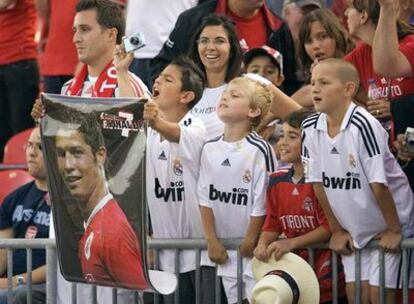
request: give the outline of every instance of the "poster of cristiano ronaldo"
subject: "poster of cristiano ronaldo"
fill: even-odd
[[[58,95],[44,94],[42,100],[45,110],[45,115],[41,121],[42,146],[48,173],[49,194],[53,208],[53,217],[60,268],[63,275],[67,280],[71,281],[139,290],[157,290],[157,282],[151,282],[151,271],[147,270],[146,251],[147,219],[145,193],[145,163],[146,129],[144,120],[142,119],[144,102],[136,99],[71,97]],[[163,275],[172,280],[170,288],[174,289],[175,275],[168,273],[158,273],[154,276],[165,282]]]

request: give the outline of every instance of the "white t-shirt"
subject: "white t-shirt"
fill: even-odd
[[[327,132],[327,115],[318,113],[307,118],[302,125],[303,138],[302,157],[305,168],[305,177],[307,182],[322,182],[332,209],[339,222],[351,235],[357,248],[362,248],[376,235],[386,229],[386,224],[370,186],[371,183],[381,183],[387,185],[392,194],[403,230],[404,237],[414,233],[414,223],[413,208],[414,202],[413,195],[405,175],[388,148],[388,135],[379,122],[364,109],[351,103],[342,122],[340,133],[331,139]]]
[[[216,111],[216,107],[220,99],[223,92],[226,88],[227,84],[214,88],[208,88],[204,89],[202,97],[199,101],[191,110],[191,114],[196,117],[203,121],[207,131],[207,138],[212,139],[223,134],[224,130],[224,124],[219,118]]]
[[[199,202],[201,206],[211,208],[214,214],[215,230],[218,238],[243,238],[247,230],[251,216],[265,216],[266,193],[269,174],[276,169],[276,161],[273,150],[269,144],[253,131],[240,141],[232,143],[224,141],[222,136],[208,142],[204,146],[201,157],[201,164],[198,188]],[[218,265],[218,275],[237,277],[237,258],[236,251],[228,251],[229,259],[224,265]],[[247,263],[250,259],[244,259],[243,268],[246,269]]]
[[[179,143],[173,143],[161,138],[160,134],[151,128],[148,129],[146,162],[147,166],[146,172],[147,176],[146,183],[148,204],[151,218],[154,238],[203,238],[203,233],[201,219],[198,207],[197,188],[197,182],[199,174],[201,150],[206,139],[206,131],[202,122],[188,113],[179,123],[181,132]],[[195,252],[191,250],[182,250],[180,254],[180,272],[187,272],[195,269]],[[161,250],[160,255],[160,265],[162,270],[174,272],[174,250]]]
[[[173,0],[169,1],[163,0],[153,0],[149,1],[145,0],[128,0],[126,16],[126,35],[128,36],[139,32],[143,34],[145,39],[146,45],[145,47],[135,52],[135,58],[152,58],[157,55],[173,29],[180,13],[198,4],[198,0]]]

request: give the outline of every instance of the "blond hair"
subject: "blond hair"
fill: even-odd
[[[259,109],[261,113],[257,117],[250,119],[251,124],[252,128],[256,127],[260,124],[262,120],[269,111],[270,106],[272,99],[272,95],[269,89],[264,85],[257,81],[250,79],[246,77],[236,77],[230,82],[236,84],[240,84],[245,90],[248,96],[249,100],[249,107],[254,110]]]

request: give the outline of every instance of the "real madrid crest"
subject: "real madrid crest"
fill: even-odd
[[[348,156],[348,160],[350,168],[356,168],[356,164],[357,166],[356,160],[353,154],[350,153]]]
[[[86,260],[89,260],[91,255],[91,247],[93,240],[94,235],[92,231],[85,242],[84,252]]]
[[[242,178],[242,179],[244,183],[248,183],[250,182],[252,177],[251,176],[251,171],[249,170],[245,170],[244,174]]]
[[[173,170],[174,174],[178,176],[182,176],[183,172],[183,168],[180,160],[179,159],[175,159],[173,163]]]

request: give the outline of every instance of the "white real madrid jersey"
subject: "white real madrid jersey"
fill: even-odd
[[[266,212],[265,204],[269,173],[273,172],[276,167],[276,161],[273,150],[269,144],[253,131],[240,141],[232,143],[224,141],[222,136],[207,142],[204,146],[201,158],[201,166],[198,187],[199,201],[201,206],[211,208],[214,214],[215,230],[218,238],[243,238],[247,230],[251,216],[264,216]],[[219,275],[236,276],[236,251],[229,251],[229,259],[227,263],[219,266],[218,271]]]
[[[327,132],[327,115],[318,113],[310,116],[302,123],[302,157],[305,169],[305,177],[307,182],[322,182],[332,209],[339,222],[352,236],[356,247],[360,248],[365,246],[371,239],[386,228],[386,224],[370,186],[371,183],[381,183],[387,185],[392,194],[405,237],[414,232],[413,202],[413,195],[405,175],[388,148],[388,135],[379,122],[364,109],[351,103],[343,120],[340,131],[334,138],[330,138]]]
[[[152,129],[148,129],[146,164],[147,184],[147,196],[153,231],[153,237],[158,238],[198,238],[203,237],[202,224],[198,206],[197,191],[197,182],[199,173],[201,152],[206,136],[205,128],[202,122],[188,113],[179,123],[181,132],[179,143],[174,143],[162,139],[159,133]],[[195,251],[183,251],[180,255],[180,272],[187,272],[195,269]],[[174,250],[163,250],[160,255],[161,269],[174,272]]]

